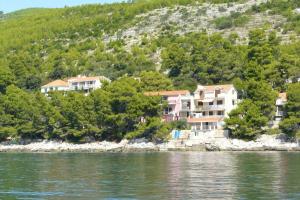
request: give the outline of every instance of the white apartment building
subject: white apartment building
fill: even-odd
[[[84,76],[78,76],[76,77],[69,78],[66,80],[56,80],[49,83],[41,87],[41,92],[43,93],[47,93],[51,91],[76,91],[78,90],[86,92],[84,93],[88,93],[91,91],[102,87],[103,81],[112,82],[107,78],[103,76],[88,77]]]
[[[87,93],[91,91],[102,87],[102,82],[105,81],[110,82],[110,79],[107,78],[103,76],[89,77],[83,76],[79,76],[77,77],[73,77],[68,79],[67,81],[69,86],[69,90],[82,90],[86,92]]]
[[[192,102],[194,104],[191,108],[191,116],[186,120],[191,126],[192,133],[190,138],[197,137],[200,133],[211,132],[215,132],[218,130],[223,130],[224,120],[228,115],[228,113],[236,107],[238,102],[237,92],[233,85],[229,84],[230,85],[212,85],[206,86],[198,85],[193,97]]]

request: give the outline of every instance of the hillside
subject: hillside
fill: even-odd
[[[300,136],[299,94],[300,84],[296,83],[300,76],[300,27],[299,0],[139,0],[131,2],[102,5],[88,5],[55,9],[27,9],[0,16],[0,140],[11,138],[30,138],[57,139],[80,142],[95,140],[117,140],[143,137],[154,140],[166,140],[172,129],[188,129],[186,122],[162,123],[161,118],[164,107],[161,103],[161,98],[144,96],[144,92],[149,91],[180,89],[194,90],[197,84],[218,84],[233,83],[242,101],[229,115],[225,122],[233,137],[252,139],[261,134],[284,132],[293,137]],[[112,83],[92,92],[87,96],[79,92],[57,93],[50,93],[49,99],[39,92],[41,85],[55,79],[62,79],[79,75],[102,75],[113,79]],[[278,129],[268,129],[268,123],[274,119],[275,103],[278,92],[287,92],[288,103],[285,108],[286,114]]]
[[[9,68],[15,76],[20,87],[35,88],[51,79],[73,76],[81,73],[88,74],[102,74],[114,79],[125,74],[136,74],[143,70],[171,70],[162,68],[164,61],[162,53],[172,42],[168,40],[168,44],[161,42],[168,38],[179,38],[188,34],[205,32],[209,35],[219,33],[226,38],[235,38],[235,45],[247,45],[249,31],[255,28],[263,28],[266,32],[275,31],[276,35],[281,38],[281,44],[299,40],[300,27],[299,16],[294,10],[300,6],[298,0],[276,0],[272,1],[262,0],[257,1],[251,0],[211,0],[207,1],[185,0],[153,0],[151,1],[135,1],[131,3],[119,3],[107,5],[89,5],[58,9],[31,9],[19,11],[5,15],[0,22],[0,62],[1,66]],[[34,79],[36,83],[32,87],[25,83],[29,79]]]

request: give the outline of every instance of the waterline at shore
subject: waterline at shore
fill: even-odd
[[[0,144],[0,152],[134,152],[157,151],[300,151],[300,145],[296,142],[286,142],[276,138],[275,136],[264,135],[254,141],[245,141],[236,139],[218,138],[202,138],[198,140],[189,140],[185,141],[177,140],[172,140],[166,143],[158,144],[145,141],[133,141],[123,140],[119,143],[105,141],[81,144],[74,144],[65,142],[49,141],[33,142],[25,145],[15,144]]]

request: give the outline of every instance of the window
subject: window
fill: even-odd
[[[206,112],[203,112],[202,115],[205,116],[206,116]]]
[[[223,111],[219,111],[218,110],[217,115],[220,116],[224,115],[224,112]]]
[[[218,89],[216,90],[215,91],[215,97],[219,96],[218,95],[219,93],[220,95],[221,91],[222,90]]]
[[[169,107],[165,109],[164,114],[166,114],[166,115],[170,113],[171,111],[172,113],[172,109],[173,108]]]
[[[232,101],[232,105],[235,105],[235,101],[233,99]]]
[[[199,101],[198,104],[198,106],[203,106],[203,102]]]
[[[164,111],[164,114],[168,114],[168,109],[167,107]]]
[[[73,82],[72,85],[75,86],[78,84],[75,82]]]
[[[209,102],[209,105],[214,105],[214,104],[213,100],[212,102]]]
[[[204,95],[203,91],[200,91],[200,95],[199,93],[200,97],[203,97],[203,93]]]
[[[55,87],[55,90],[58,90],[58,87]]]
[[[209,111],[209,116],[212,116],[213,115],[213,111]]]
[[[223,101],[222,100],[218,100],[217,103],[217,105],[222,105],[223,103]]]

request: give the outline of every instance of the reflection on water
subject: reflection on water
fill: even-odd
[[[168,165],[169,173],[168,180],[169,186],[171,189],[171,194],[175,194],[171,199],[197,199],[201,198],[226,199],[233,199],[233,192],[235,189],[233,181],[234,170],[230,166],[234,164],[235,161],[233,156],[229,154],[225,156],[222,156],[222,153],[172,153],[175,155],[169,156]]]
[[[197,199],[300,199],[300,153],[276,152],[245,153],[229,152],[170,152],[168,153],[142,153],[120,154],[73,154],[69,153],[63,154],[14,154],[10,153],[0,154],[0,199],[49,199],[54,200],[89,199]]]

